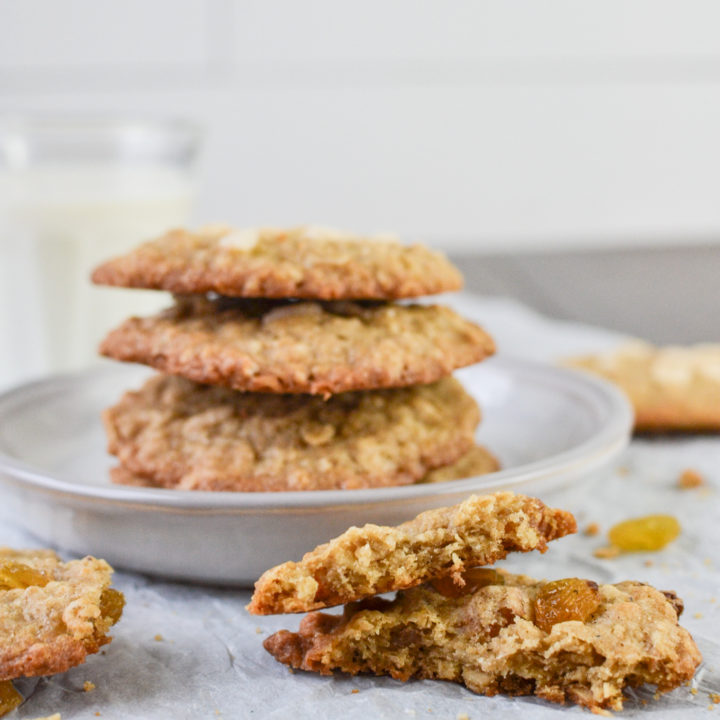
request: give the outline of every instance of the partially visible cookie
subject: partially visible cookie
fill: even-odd
[[[568,359],[565,364],[593,372],[615,383],[626,393],[635,411],[635,428],[639,431],[720,431],[720,344],[703,344],[686,347],[671,346],[659,348],[640,341],[624,345],[610,352]]]
[[[301,561],[284,563],[265,572],[257,582],[248,610],[254,614],[302,612],[345,603],[369,596],[410,587],[434,578],[453,577],[461,587],[463,570],[471,567],[491,564],[513,551],[545,551],[548,542],[576,531],[575,519],[569,512],[548,507],[538,499],[506,492],[485,496],[472,496],[458,505],[424,512],[414,519],[396,527],[369,525],[351,528],[338,537],[306,554]]]
[[[335,230],[307,226],[288,229],[257,228],[240,230],[217,225],[192,232],[178,229],[99,266],[92,275],[93,282],[100,284],[168,290],[177,293],[199,293],[214,292],[225,296],[279,298],[291,297],[326,300],[349,299],[395,299],[458,290],[462,284],[461,274],[444,256],[421,245],[406,246],[392,239],[355,236]]]
[[[476,446],[454,463],[431,471],[418,482],[423,483],[436,483],[469,478],[494,472],[500,470],[500,464],[497,458],[486,448],[482,446]]]
[[[83,662],[88,654],[95,653],[112,639],[107,634],[111,626],[119,620],[124,603],[123,595],[110,587],[112,568],[104,561],[91,557],[64,563],[51,551],[17,551],[0,547],[0,681],[26,676],[37,676],[63,672]]]
[[[466,594],[446,594],[428,585],[399,592],[394,601],[372,598],[346,607],[343,615],[312,613],[303,619],[298,633],[279,631],[265,640],[264,646],[277,660],[294,668],[328,674],[335,671],[389,675],[396,679],[427,678],[455,681],[480,694],[536,695],[552,702],[573,702],[594,710],[623,708],[623,688],[651,683],[661,694],[689,682],[702,658],[690,634],[678,624],[678,599],[671,593],[666,595],[643,583],[631,582],[598,586],[585,580],[591,602],[582,612],[560,611],[549,625],[547,616],[539,617],[539,601],[553,584],[487,570],[485,582],[474,584]]]
[[[116,455],[125,469],[160,486],[184,489],[254,491],[352,489],[413,483],[434,468],[454,462],[472,447],[474,431],[481,417],[476,403],[453,377],[435,383],[404,388],[338,394],[324,400],[319,396],[242,393],[216,386],[201,385],[175,376],[154,376],[139,391],[126,393],[118,404],[106,410],[103,416],[111,453]]]
[[[493,340],[480,328],[446,307],[436,306],[341,302],[289,302],[221,298],[211,301],[202,296],[182,296],[174,307],[155,317],[129,319],[105,338],[99,352],[117,360],[143,363],[168,373],[182,376],[197,382],[223,385],[237,390],[258,392],[330,394],[353,390],[403,386],[436,381],[460,367],[478,362],[494,352]]]

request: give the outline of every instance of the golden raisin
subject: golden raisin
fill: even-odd
[[[14,687],[11,681],[2,681],[0,684],[0,717],[12,711],[22,703],[23,699],[22,697]]]
[[[32,586],[38,586],[43,587],[53,578],[45,572],[38,570],[23,563],[12,561],[6,561],[0,564],[0,590],[23,589]]]
[[[504,585],[505,581],[503,575],[490,568],[471,568],[463,573],[462,576],[465,584],[461,586],[454,581],[452,576],[448,576],[432,580],[431,585],[438,592],[447,597],[456,598],[472,593],[481,588],[490,585]]]
[[[681,529],[679,523],[673,516],[665,515],[652,515],[624,521],[612,527],[608,534],[611,544],[623,551],[653,551],[660,550],[679,536]]]
[[[101,595],[100,604],[100,611],[103,618],[109,618],[114,625],[121,617],[125,603],[124,597],[122,593],[112,588],[106,588]]]
[[[554,624],[567,621],[575,620],[583,622],[595,612],[600,604],[599,592],[597,584],[591,581],[577,578],[569,578],[554,581],[547,583],[540,588],[534,602],[535,623],[542,631],[549,632]]]

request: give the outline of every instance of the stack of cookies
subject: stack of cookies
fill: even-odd
[[[460,289],[462,277],[444,256],[419,245],[407,246],[388,238],[363,238],[318,228],[242,230],[214,226],[194,233],[177,229],[97,268],[92,279],[99,284],[172,291],[175,305],[155,317],[129,319],[103,340],[100,353],[117,360],[143,363],[160,371],[138,390],[127,393],[103,415],[111,452],[121,463],[111,472],[114,482],[189,490],[275,491],[367,488],[454,479],[496,470],[496,460],[473,440],[481,415],[476,403],[450,374],[456,369],[483,360],[494,352],[493,340],[480,328],[442,305],[397,304],[398,300]]]

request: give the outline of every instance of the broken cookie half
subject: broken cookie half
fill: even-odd
[[[42,550],[19,551],[0,547],[0,711],[11,709],[22,700],[10,684],[12,679],[60,673],[82,663],[88,654],[95,653],[112,639],[106,633],[120,618],[124,604],[123,594],[110,587],[112,569],[105,561],[90,557],[64,563],[52,551]]]
[[[300,562],[288,562],[268,570],[255,584],[255,591],[247,610],[257,615],[303,612],[346,603],[369,596],[411,587],[435,578],[452,577],[461,586],[464,581],[461,573],[467,568],[492,564],[512,551],[546,550],[547,542],[576,531],[576,522],[569,512],[548,507],[538,499],[501,491],[490,496],[472,496],[456,506],[426,511],[410,521],[393,528],[368,524],[361,528],[353,527],[338,537],[306,554]]]
[[[351,537],[355,547],[368,547],[368,566],[377,569],[377,578],[369,583],[367,570],[354,594],[350,584],[342,585],[344,595],[366,596],[361,601],[348,603],[340,615],[312,612],[302,620],[298,633],[283,630],[265,639],[264,646],[277,660],[294,668],[328,674],[334,671],[388,675],[401,680],[413,678],[442,679],[461,683],[481,694],[535,695],[554,702],[574,702],[594,710],[622,709],[623,689],[650,683],[664,693],[690,680],[702,658],[690,634],[677,623],[683,604],[673,593],[664,593],[637,581],[604,586],[577,577],[544,582],[482,566],[514,549],[529,550],[534,535],[536,548],[544,550],[546,541],[574,531],[572,515],[551,509],[534,499],[501,492],[486,498],[473,497],[455,507],[426,513],[398,528],[357,527],[306,556],[301,563],[284,565],[267,572],[259,582],[250,609],[295,608],[309,604],[308,578],[331,574],[331,555],[345,560],[335,570],[348,579]],[[298,599],[290,601],[291,585],[285,581],[282,595],[268,601],[268,584],[288,575],[294,570]],[[393,601],[369,596],[372,583],[383,590],[400,589]],[[373,544],[376,537],[399,539],[397,553]],[[380,581],[387,573],[402,578],[399,582]],[[306,583],[300,582],[297,567],[302,566]]]

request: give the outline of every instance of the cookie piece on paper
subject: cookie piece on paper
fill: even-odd
[[[661,694],[689,682],[702,658],[690,634],[677,624],[681,604],[673,593],[662,593],[643,583],[631,582],[599,586],[589,581],[570,579],[547,583],[486,569],[483,580],[468,578],[466,593],[443,592],[443,588],[426,585],[399,592],[393,601],[373,597],[347,606],[341,616],[314,612],[302,619],[298,633],[282,630],[265,639],[264,646],[277,660],[293,668],[325,674],[336,672],[389,675],[396,679],[425,678],[457,682],[480,694],[535,695],[555,703],[573,702],[593,710],[622,709],[624,688],[651,683]],[[560,607],[549,617],[548,600],[555,587],[569,582],[575,590],[586,588],[583,605]],[[564,599],[578,595],[566,592]]]
[[[112,569],[105,561],[91,557],[64,563],[51,551],[22,551],[0,548],[0,682],[26,676],[38,676],[63,672],[85,661],[86,656],[96,652],[112,639],[106,633],[120,618],[124,603],[123,595],[110,587]]]
[[[434,382],[460,368],[483,360],[494,352],[494,342],[483,330],[446,307],[436,306],[342,302],[297,302],[180,296],[175,306],[153,318],[130,318],[105,338],[99,352],[117,360],[144,363],[158,370],[203,383],[223,385],[237,390],[258,392],[330,394],[355,390],[404,386]]]
[[[263,228],[235,229],[225,226],[204,227],[194,232],[181,229],[172,230],[162,237],[144,244],[125,255],[105,262],[93,272],[92,279],[97,284],[168,290],[175,293],[214,293],[235,297],[302,298],[327,300],[350,299],[368,299],[391,300],[457,290],[462,286],[462,276],[444,255],[420,245],[404,245],[392,238],[376,236],[362,237],[331,229],[309,226],[285,229]]]
[[[575,519],[569,512],[548,507],[538,499],[506,492],[484,496],[472,496],[458,505],[423,512],[414,519],[395,527],[368,525],[350,528],[343,534],[308,553],[298,562],[288,562],[266,571],[257,582],[248,610],[254,614],[270,614],[308,611],[350,602],[365,597],[419,585],[427,580],[450,577],[462,586],[462,572],[469,568],[492,564],[512,552],[545,551],[548,542],[576,531]]]

